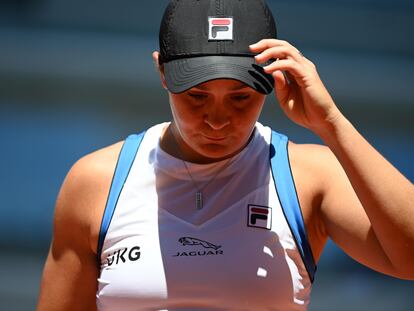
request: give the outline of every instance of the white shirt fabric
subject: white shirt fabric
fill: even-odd
[[[169,123],[163,123],[148,129],[141,144],[119,198],[103,244],[101,256],[101,272],[98,280],[97,303],[99,311],[118,310],[126,311],[141,310],[306,310],[310,299],[311,281],[281,208],[273,180],[269,162],[269,150],[271,129],[257,123],[253,137],[247,146],[238,154],[230,159],[210,164],[186,163],[196,186],[182,161],[168,154],[160,148],[159,141],[162,131]],[[257,228],[248,224],[252,206],[270,211],[267,222]],[[195,198],[196,188],[203,188],[203,207],[200,211],[196,209]]]

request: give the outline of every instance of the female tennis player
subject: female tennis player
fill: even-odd
[[[358,262],[379,272],[399,278],[414,280],[414,186],[368,143],[339,110],[318,75],[315,65],[288,42],[277,39],[274,19],[266,4],[259,0],[182,0],[171,2],[165,11],[160,30],[160,50],[152,54],[159,71],[162,85],[168,92],[173,120],[152,127],[123,141],[83,157],[70,170],[61,189],[56,205],[53,242],[45,265],[37,311],[101,310],[307,310],[317,264],[328,237]],[[297,144],[257,121],[266,97],[273,89],[280,107],[292,121],[312,131],[322,139],[326,146]]]

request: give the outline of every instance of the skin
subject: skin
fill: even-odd
[[[350,256],[361,263],[379,272],[403,279],[414,280],[414,185],[380,155],[358,132],[338,109],[322,82],[313,63],[285,40],[265,39],[250,47],[258,63],[263,63],[272,58],[277,60],[264,69],[275,78],[275,93],[281,108],[292,121],[312,131],[322,139],[326,146],[289,143],[289,155],[293,174],[313,254],[317,263],[329,237]],[[99,272],[96,262],[97,243],[100,225],[112,177],[122,142],[85,156],[72,167],[65,180],[58,197],[55,213],[54,236],[45,266],[37,310],[96,310],[95,297]],[[228,158],[240,151],[248,142],[264,103],[264,96],[234,80],[216,80],[207,82],[181,94],[169,94],[173,120],[161,137],[161,147],[170,154],[196,163],[208,163]],[[159,67],[162,85],[166,88],[162,67]],[[158,64],[158,52],[153,52],[154,61]]]
[[[222,79],[207,82],[181,94],[170,93],[170,103],[173,119],[170,131],[166,133],[161,142],[161,147],[174,156],[181,157],[190,162],[203,163],[209,163],[231,157],[241,151],[247,143],[262,109],[265,97],[239,81]],[[175,146],[177,140],[179,148]],[[170,137],[171,133],[175,136]]]

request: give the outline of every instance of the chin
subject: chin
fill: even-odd
[[[227,146],[212,144],[208,144],[210,145],[205,145],[201,147],[198,151],[198,153],[202,156],[206,158],[217,160],[219,160],[227,158],[234,155],[235,154],[237,150],[235,150]]]

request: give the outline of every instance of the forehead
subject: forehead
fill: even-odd
[[[254,90],[244,83],[237,80],[231,79],[216,79],[214,80],[208,81],[197,85],[192,88],[192,89],[196,90],[209,91],[214,91],[220,89],[231,91],[248,90]]]

